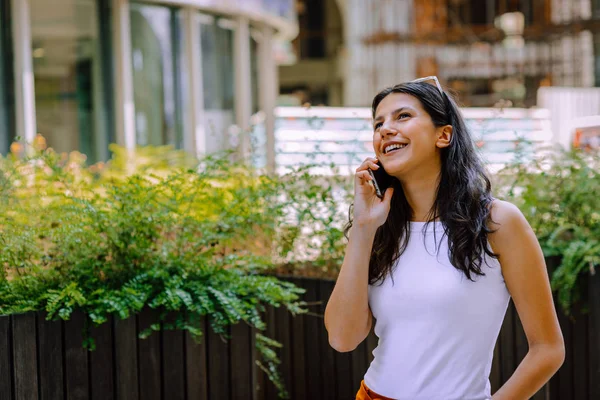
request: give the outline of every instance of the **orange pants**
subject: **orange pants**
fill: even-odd
[[[361,385],[359,390],[356,396],[356,400],[393,400],[393,399],[380,395],[374,392],[367,387],[363,380],[362,382],[361,380]]]

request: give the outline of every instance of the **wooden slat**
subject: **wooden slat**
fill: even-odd
[[[292,342],[291,348],[292,352],[292,362],[293,366],[292,375],[294,378],[294,384],[292,390],[291,396],[293,400],[307,399],[306,384],[306,372],[305,368],[306,364],[304,348],[305,349],[304,325],[306,320],[306,315],[296,315],[291,318],[292,330],[291,328]],[[306,288],[305,284],[306,280],[294,279],[292,280],[298,287]]]
[[[320,352],[322,355],[320,378],[321,376],[322,398],[325,399],[337,399],[336,388],[335,382],[332,378],[335,374],[335,356],[333,348],[329,344],[327,331],[324,324],[324,316],[326,306],[334,287],[334,282],[322,280],[319,283],[318,292],[321,302],[319,310],[319,314],[323,317],[320,321],[319,331],[320,333]]]
[[[204,335],[199,343],[193,339],[189,333],[185,334],[186,357],[186,376],[188,400],[208,400],[207,362],[206,339],[206,322],[204,316],[201,321],[201,325]]]
[[[115,398],[114,389],[115,389],[114,378],[115,368],[114,370],[113,347],[113,317],[109,317],[108,321],[99,326],[91,328],[91,336],[95,341],[96,349],[89,352],[90,370],[90,378],[91,396],[92,400],[110,400]]]
[[[560,383],[559,380],[556,374],[551,378],[551,379],[549,383],[550,387],[550,394],[549,399],[552,400],[561,400],[559,397],[560,385],[559,387]]]
[[[549,395],[549,391],[548,386],[547,388],[548,383],[547,383],[537,392],[531,398],[531,400],[544,400],[549,400],[549,396],[548,395],[548,399],[547,398],[547,394]]]
[[[65,330],[64,334],[65,340],[65,383],[66,399],[72,400],[89,398],[88,365],[87,350],[83,348],[83,337],[85,320],[85,316],[81,311],[76,311],[71,314],[70,320],[65,322],[64,326]]]
[[[354,399],[359,387],[353,383],[353,353],[349,352],[342,353],[335,351],[334,354],[336,370],[335,373],[334,378],[336,382],[336,391],[339,399]]]
[[[258,366],[254,366],[252,371],[253,383],[253,387],[252,400],[266,400],[265,390],[266,381],[266,377],[264,373]],[[251,338],[251,350],[254,360],[258,360],[259,356],[258,351],[256,347],[256,335],[259,331],[253,327]]]
[[[378,345],[378,337],[375,335],[374,328],[373,326],[366,340],[367,344],[367,365],[371,365],[370,364],[373,360],[374,359],[373,352]]]
[[[573,355],[572,348],[572,343],[571,324],[567,317],[558,309],[557,315],[564,339],[566,351],[566,355],[564,363],[556,374],[559,381],[559,391],[558,398],[563,399],[571,399],[573,395],[573,366],[572,359]]]
[[[587,321],[587,315],[581,312],[581,304],[577,304],[574,309],[571,330],[573,337],[571,344],[573,351],[573,399],[588,399],[589,380],[588,373],[589,363],[588,359],[589,353],[587,337],[588,326]]]
[[[352,382],[352,353],[348,352],[344,353],[335,352],[335,356],[336,372],[334,376],[336,383],[336,391],[339,399],[351,399],[356,393],[358,389]]]
[[[14,379],[14,400],[29,400],[38,398],[38,367],[37,363],[36,324],[34,313],[12,315],[12,320],[13,324],[12,329]]]
[[[181,400],[185,400],[185,368],[184,341],[183,331],[179,330],[164,330],[162,333],[162,363],[163,385],[163,399]]]
[[[305,282],[306,287],[305,300],[309,304],[308,308],[311,315],[306,315],[304,328],[305,336],[305,341],[306,379],[307,398],[318,400],[321,399],[322,390],[320,373],[322,361],[322,356],[319,344],[320,338],[319,329],[322,324],[322,320],[313,314],[319,314],[320,308],[319,304],[312,304],[318,302],[318,280],[310,279]]]
[[[13,400],[13,395],[12,385],[13,379],[12,355],[11,326],[11,317],[7,316],[0,316],[0,377],[3,377],[0,380],[0,399]]]
[[[587,334],[588,332],[588,315],[581,312],[581,303],[575,307],[574,314],[574,320],[572,323],[572,339],[573,371],[573,399],[589,399],[589,378],[588,374],[589,364],[589,347]]]
[[[225,341],[218,335],[213,332],[212,327],[209,327],[207,336],[208,342],[208,379],[209,399],[220,399],[227,400],[231,399],[231,391],[230,380],[231,378],[229,356],[229,343]]]
[[[516,367],[515,353],[514,320],[515,309],[512,300],[511,300],[507,310],[500,334],[501,345],[500,349],[501,353],[501,381],[506,382],[512,375]]]
[[[491,392],[493,395],[500,387],[502,382],[501,378],[501,343],[499,339],[498,339],[495,346],[494,351],[491,370],[489,380],[490,380]]]
[[[550,390],[549,400],[561,400],[560,395],[560,378],[557,372],[551,379],[549,383],[549,392]],[[545,259],[548,271],[549,276],[552,276],[555,270],[560,264],[560,258],[553,257]],[[562,312],[555,302],[556,311],[559,317]],[[565,342],[565,347],[570,345]]]
[[[589,318],[588,341],[590,346],[589,351],[589,399],[600,399],[600,340],[597,338],[600,338],[600,267],[596,267],[594,275],[589,274],[588,279],[589,307],[590,311]]]
[[[531,399],[534,400],[549,400],[550,398],[550,385],[548,381]]]
[[[252,395],[252,373],[251,369],[253,368],[252,355],[250,347],[251,341],[251,328],[245,322],[241,322],[231,327],[231,339],[230,343],[231,349],[230,357],[231,371],[231,399],[250,399]]]
[[[63,380],[63,325],[62,321],[46,321],[47,313],[40,312],[36,314],[38,328],[38,332],[40,387],[40,400],[48,400],[61,399],[65,398]]]
[[[137,341],[136,316],[123,320],[115,318],[114,322],[115,360],[115,388],[117,400],[140,400],[139,391],[137,351]]]
[[[273,338],[275,335],[275,309],[270,305],[266,307],[265,316],[265,321],[267,328],[265,332],[261,332],[268,337]],[[274,385],[268,378],[265,373],[263,377],[263,395],[266,400],[274,400],[278,398],[277,393],[277,389]],[[257,355],[260,357],[260,354]]]
[[[284,307],[280,307],[275,310],[274,322],[275,334],[275,339],[281,343],[282,347],[279,352],[281,364],[280,368],[287,391],[291,394],[293,391],[293,382],[294,378],[292,372],[292,360],[291,337],[290,326],[291,328],[291,313]]]
[[[139,368],[139,381],[140,379],[139,391],[140,399],[147,400],[160,400],[162,391],[161,362],[161,332],[154,332],[148,337],[143,339],[138,337],[137,341]],[[138,332],[142,332],[159,321],[159,315],[157,311],[145,307],[137,316]]]
[[[355,350],[351,352],[352,356],[352,380],[349,385],[356,391],[360,386],[360,384],[363,379],[367,369],[367,352],[366,341],[363,341]]]

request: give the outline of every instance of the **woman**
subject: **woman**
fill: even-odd
[[[375,96],[372,106],[375,158],[367,158],[356,171],[353,217],[344,233],[350,233],[344,261],[325,313],[325,322],[331,346],[341,352],[351,351],[366,338],[375,320],[375,334],[380,338],[373,359],[362,383],[356,399],[465,400],[485,399],[508,400],[528,399],[544,385],[564,362],[564,345],[554,306],[543,254],[532,229],[519,210],[512,204],[492,198],[490,182],[476,153],[471,138],[455,102],[441,87],[434,76],[388,88]],[[528,339],[529,351],[510,379],[492,397],[489,381],[494,346],[511,296],[514,302]],[[368,169],[379,169],[379,163],[394,180],[381,199],[376,196]]]

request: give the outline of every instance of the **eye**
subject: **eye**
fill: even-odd
[[[410,114],[406,113],[402,113],[398,115],[397,119],[404,119],[410,117]]]
[[[380,123],[378,123],[374,125],[374,130],[376,130],[380,128],[382,124]]]

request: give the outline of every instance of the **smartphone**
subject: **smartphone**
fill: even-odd
[[[374,170],[368,169],[369,173],[373,179],[373,183],[375,188],[376,194],[380,199],[382,199],[387,188],[391,186],[393,179],[385,170],[382,164],[377,160],[378,169]]]

